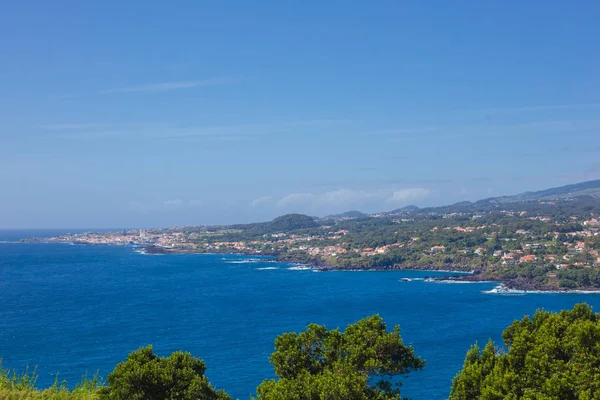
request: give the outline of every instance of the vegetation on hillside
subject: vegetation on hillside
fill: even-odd
[[[73,388],[69,389],[64,381],[60,382],[58,376],[51,388],[40,390],[36,389],[37,374],[35,370],[31,371],[27,369],[21,373],[3,369],[0,358],[0,400],[98,400],[98,390],[102,387],[103,383],[97,374],[91,377],[84,376],[80,382]]]
[[[555,202],[525,201],[499,204],[491,201],[473,203],[465,202],[450,206],[422,209],[411,207],[390,213],[354,217],[342,216],[319,221],[320,227],[283,231],[270,235],[258,237],[251,226],[240,225],[235,232],[225,232],[220,235],[199,235],[195,246],[218,252],[244,252],[276,255],[279,260],[305,263],[326,269],[382,269],[405,268],[475,271],[475,277],[469,279],[502,281],[515,288],[529,290],[556,290],[600,288],[600,223],[594,222],[600,214],[600,199],[582,195],[575,199]]]
[[[410,206],[391,211],[368,215],[353,211],[320,219],[300,214],[287,214],[269,222],[223,226],[192,226],[163,229],[75,234],[31,241],[65,242],[91,244],[143,245],[147,253],[238,253],[273,256],[278,260],[305,263],[324,269],[431,269],[473,271],[475,276],[464,279],[501,281],[512,288],[526,290],[600,290],[600,197],[589,195],[594,189],[600,191],[600,180],[511,197],[486,199],[472,203],[467,201],[441,207],[421,208]],[[548,200],[550,195],[559,197]]]
[[[232,229],[231,233],[234,235],[242,233],[244,237],[259,237],[263,235],[269,235],[275,233],[306,229],[311,229],[318,228],[319,224],[311,217],[301,214],[287,214],[276,218],[269,222],[265,222],[240,225],[234,225],[226,227]]]
[[[561,199],[579,197],[589,195],[599,197],[600,195],[600,180],[594,180],[549,189],[533,192],[526,192],[518,195],[501,197],[492,200],[503,202],[512,201],[550,200],[554,200]]]

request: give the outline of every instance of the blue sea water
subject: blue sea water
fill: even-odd
[[[99,371],[104,377],[131,351],[151,343],[158,354],[163,356],[181,348],[206,361],[209,381],[240,399],[248,399],[262,379],[274,376],[268,360],[276,336],[283,332],[303,330],[310,321],[340,328],[368,315],[379,313],[390,327],[399,323],[403,337],[427,363],[422,371],[410,373],[403,387],[403,395],[416,399],[447,399],[452,378],[461,367],[466,351],[474,342],[486,343],[489,337],[500,342],[502,330],[513,321],[540,308],[562,310],[584,300],[598,309],[600,295],[568,294],[536,294],[506,295],[484,293],[495,287],[493,283],[465,284],[432,283],[420,280],[406,281],[401,279],[438,275],[430,272],[334,272],[316,273],[310,270],[295,270],[291,264],[274,263],[262,258],[237,255],[144,255],[125,247],[9,243],[22,237],[49,235],[58,232],[0,231],[0,356],[4,368],[22,369],[37,366],[39,387],[51,386],[57,372],[72,385],[84,374]]]

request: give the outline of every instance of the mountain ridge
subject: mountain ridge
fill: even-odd
[[[447,205],[421,208],[415,205],[408,205],[394,210],[372,213],[366,213],[355,210],[319,217],[313,217],[299,213],[285,214],[267,222],[230,225],[234,228],[254,229],[269,234],[292,229],[309,229],[320,225],[315,221],[322,221],[348,219],[366,219],[374,215],[403,215],[430,213],[475,212],[484,211],[490,207],[497,207],[501,205],[509,205],[513,203],[541,201],[566,200],[589,197],[595,199],[600,199],[600,179],[535,191],[529,191],[514,195],[493,197],[474,201],[462,201]]]
[[[589,195],[593,197],[600,197],[600,180],[595,180],[587,181],[536,191],[530,191],[510,196],[503,196],[486,199],[487,201],[506,202],[542,200],[559,200]]]
[[[600,198],[600,179],[596,180],[587,181],[536,191],[530,191],[512,195],[494,197],[482,199],[474,201],[461,201],[453,204],[423,208],[413,205],[406,206],[398,209],[370,214],[405,214],[429,212],[438,212],[442,211],[451,212],[459,212],[466,208],[471,208],[484,207],[490,205],[510,204],[519,202],[565,200],[585,197]]]

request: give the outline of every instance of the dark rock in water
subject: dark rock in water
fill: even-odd
[[[169,250],[162,247],[155,246],[151,245],[152,246],[147,246],[144,248],[144,252],[147,254],[167,254],[171,252]]]
[[[547,290],[544,285],[536,281],[527,279],[520,277],[514,279],[508,280],[504,282],[508,288],[513,289],[527,291]]]

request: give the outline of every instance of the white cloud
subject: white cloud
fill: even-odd
[[[395,190],[387,200],[389,202],[401,202],[399,203],[411,201],[418,200],[428,197],[431,193],[430,189],[422,188],[409,188],[405,189]]]
[[[323,193],[319,197],[319,201],[322,203],[332,205],[344,205],[364,202],[372,199],[377,197],[378,193],[371,193],[363,191],[358,191],[346,189],[341,189],[337,190],[331,191]]]
[[[291,206],[304,205],[309,203],[314,202],[317,197],[316,195],[309,193],[292,193],[284,197],[277,201],[277,206],[283,208]]]
[[[257,207],[265,204],[271,201],[272,200],[272,196],[262,196],[264,197],[260,197],[252,201],[250,204],[251,207]]]
[[[382,209],[386,207],[397,206],[424,199],[432,195],[432,192],[426,188],[416,187],[418,188],[390,189],[384,189],[372,191],[346,189],[342,189],[320,193],[293,193],[285,196],[276,201],[277,208],[286,211],[317,213],[321,214],[334,212],[347,211],[352,208],[356,208],[360,209],[366,207],[373,209]]]
[[[164,207],[167,208],[172,209],[181,207],[183,205],[183,201],[180,199],[175,199],[171,200],[167,200],[163,202]]]
[[[229,84],[236,81],[230,77],[216,77],[208,79],[196,81],[190,81],[168,82],[158,83],[127,87],[111,89],[103,91],[102,93],[153,93],[198,87],[207,86],[211,86]]]

